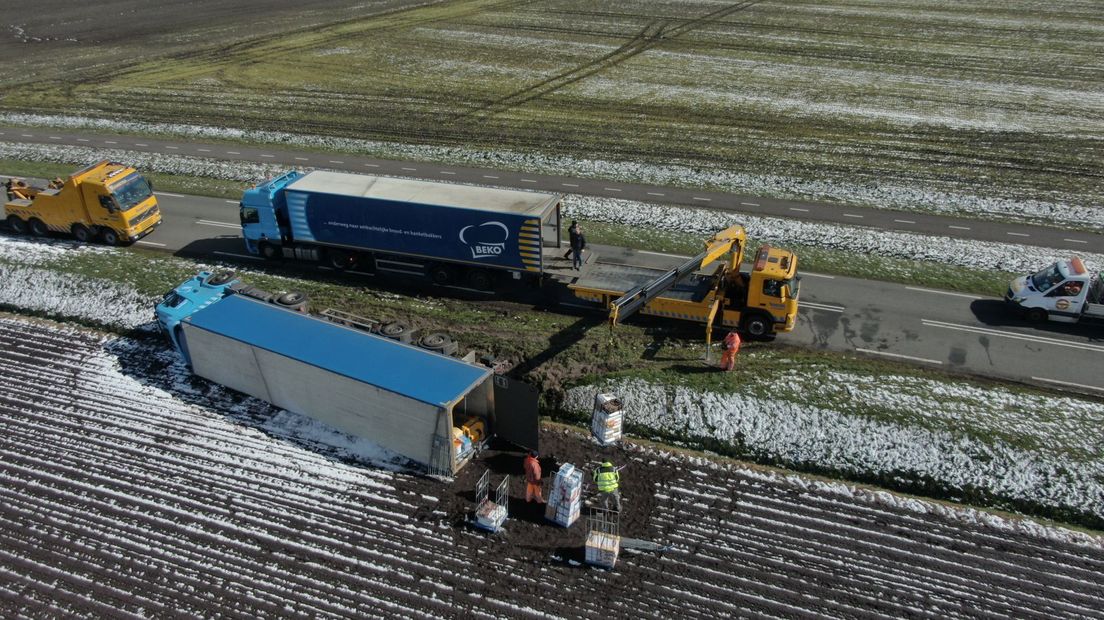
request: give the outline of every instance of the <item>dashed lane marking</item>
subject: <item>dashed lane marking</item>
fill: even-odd
[[[897,223],[910,224],[916,224],[916,222],[911,220],[897,219],[892,220]]]
[[[143,143],[135,143],[135,146],[142,147],[147,147],[150,145]],[[200,149],[198,150],[202,150],[204,149]]]
[[[402,167],[401,169],[405,171],[415,171],[418,169],[411,167]]]
[[[1066,238],[1068,239],[1063,239],[1064,241],[1074,243],[1086,244],[1089,242],[1085,240],[1074,239],[1070,239]]]
[[[77,141],[80,142],[90,142],[90,140],[88,139],[82,138],[78,138]]]
[[[242,154],[240,152],[232,151],[228,151],[225,153],[233,155],[238,155]]]
[[[176,146],[166,145],[165,148],[171,150],[179,150],[180,147]]]
[[[864,216],[859,214],[855,214],[845,213],[844,212],[843,217],[856,218],[860,219],[864,218]]]
[[[647,195],[655,196],[659,196],[661,197],[666,195],[664,193],[656,192],[647,192]]]
[[[802,208],[791,207],[788,209],[792,211],[803,212],[808,212],[809,210],[810,209]]]
[[[818,278],[829,279],[835,279],[835,276],[831,275],[822,274],[811,272],[801,272],[800,275],[803,276],[809,276]]]
[[[444,175],[456,175],[457,173],[453,171],[447,171],[443,170],[438,172],[441,174]]]
[[[1012,232],[1007,232],[1006,234],[1011,236],[1024,237],[1029,237],[1030,235],[1026,233]]]
[[[955,225],[951,225],[947,226],[951,229],[962,230],[972,230],[970,229],[972,228],[963,226]]]
[[[911,360],[939,365],[943,363],[942,361],[895,353],[862,348],[856,348],[855,350],[859,352],[890,357],[894,358]]]
[[[329,163],[334,164],[344,164],[344,161],[336,160],[329,160]]]
[[[1032,376],[1032,380],[1040,381],[1064,386],[1081,388],[1098,391],[1104,391],[1104,387],[1095,386],[1077,383]]]
[[[260,154],[261,157],[266,158],[274,158],[275,156],[271,154]]]
[[[759,203],[741,202],[740,204],[744,206],[757,207],[761,205]]]
[[[158,191],[155,195],[162,196],[167,196],[179,198],[185,198],[185,196],[180,194],[165,192]]]
[[[537,183],[537,180],[529,179],[523,179],[519,180],[524,183]]]
[[[158,247],[166,247],[166,244],[142,240],[136,242],[137,244]]]
[[[699,197],[693,197],[693,200],[703,201],[707,201],[706,202],[713,200],[711,198]]]
[[[491,175],[483,175],[483,178],[493,179],[497,179],[501,178],[499,176]]]
[[[57,136],[49,136],[49,139],[54,140],[60,140],[61,138]]]
[[[905,288],[908,290],[938,294],[959,297],[976,300],[984,299],[984,297],[974,295],[958,293],[918,287],[906,286]]]
[[[616,188],[604,187],[606,188],[602,188],[606,191],[616,192],[620,192],[623,190]]]
[[[309,161],[309,158],[303,157],[295,157],[295,160],[300,161]]]
[[[1104,346],[1070,341],[1047,337],[1035,334],[1021,334],[992,329],[925,319],[921,319],[922,324],[926,326],[996,336],[1033,343],[1040,343],[1095,352],[1104,353]]]
[[[105,140],[104,143],[114,145],[119,143],[116,141]]]
[[[365,167],[378,168],[381,166],[377,164],[368,163],[365,163],[364,165]]]
[[[563,186],[570,187],[579,187],[579,185],[578,184],[570,183],[562,183]]]

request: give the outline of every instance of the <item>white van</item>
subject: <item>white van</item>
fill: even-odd
[[[1047,320],[1070,323],[1087,320],[1104,320],[1104,284],[1099,273],[1090,272],[1079,257],[1075,257],[1067,261],[1059,261],[1032,275],[1020,277],[1012,281],[1004,299],[1022,310],[1029,320],[1036,322]]]

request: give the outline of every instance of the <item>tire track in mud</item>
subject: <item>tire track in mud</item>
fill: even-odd
[[[457,120],[481,119],[502,113],[512,108],[549,94],[601,72],[605,71],[655,47],[665,40],[672,40],[703,26],[720,20],[734,13],[751,7],[762,0],[751,0],[736,3],[732,5],[670,27],[668,20],[653,20],[634,36],[617,49],[596,59],[546,79],[494,101],[458,115]]]
[[[505,534],[490,538],[456,526],[448,495],[469,493],[466,488],[331,462],[322,454],[242,428],[238,417],[246,407],[216,389],[188,386],[188,394],[173,392],[183,375],[159,343],[104,340],[50,331],[49,326],[0,319],[0,507],[0,575],[24,575],[0,590],[0,608],[33,611],[50,599],[73,614],[116,615],[164,606],[182,613],[207,616],[217,610],[236,617],[289,613],[320,616],[359,615],[629,618],[804,617],[876,618],[999,615],[1090,616],[1104,605],[1099,579],[1104,551],[984,528],[961,527],[940,517],[855,500],[824,491],[794,489],[744,473],[642,453],[645,465],[626,485],[626,493],[656,494],[655,499],[627,495],[629,523],[645,508],[648,537],[674,545],[664,556],[624,552],[615,572],[586,570],[549,557],[566,551],[538,546],[525,533],[550,531],[513,515]],[[568,435],[555,435],[543,443],[572,462],[586,462],[587,443]],[[101,575],[102,590],[80,587],[91,575]],[[145,384],[139,393],[118,379],[121,375]],[[430,508],[450,511],[437,516],[423,513],[430,495]],[[159,398],[150,387],[169,391],[175,398]],[[1028,577],[1040,583],[1017,588]]]

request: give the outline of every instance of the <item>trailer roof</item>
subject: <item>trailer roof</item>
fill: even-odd
[[[325,171],[312,171],[287,186],[287,190],[371,198],[394,201],[462,208],[485,211],[526,215],[543,219],[560,200],[561,195],[406,179]]]
[[[392,340],[237,295],[231,295],[195,313],[188,319],[191,325],[293,359],[423,402],[443,407],[458,400],[491,374],[490,370]]]

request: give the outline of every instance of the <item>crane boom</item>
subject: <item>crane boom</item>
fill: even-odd
[[[630,290],[610,303],[609,320],[611,327],[629,318],[647,304],[675,286],[691,274],[706,267],[726,255],[732,253],[727,265],[728,269],[737,268],[742,261],[746,233],[742,226],[734,225],[714,235],[705,244],[705,249],[679,266],[666,272],[653,280]]]

